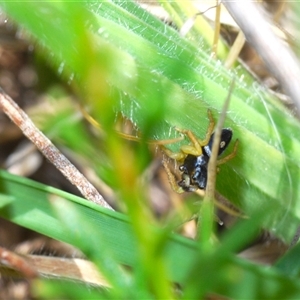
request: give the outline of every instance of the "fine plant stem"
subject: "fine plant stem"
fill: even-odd
[[[49,161],[77,188],[86,199],[106,208],[112,209],[108,203],[104,199],[97,190],[60,151],[56,148],[48,138],[35,126],[31,120],[23,110],[0,88],[0,107],[3,111],[21,130],[34,144]]]
[[[206,189],[205,194],[199,215],[200,222],[198,222],[198,229],[199,239],[204,249],[209,247],[213,231],[214,213],[215,192],[218,152],[220,143],[221,135],[222,128],[224,123],[230,100],[231,95],[234,85],[234,81],[232,81],[229,90],[227,97],[223,106],[222,112],[220,116],[215,130],[211,156],[210,157],[208,165],[208,176]]]
[[[26,258],[6,249],[2,247],[0,247],[0,270],[2,270],[6,267],[16,270],[22,274],[28,279],[36,278],[38,274],[35,268]],[[1,267],[2,264],[3,268]]]
[[[214,37],[213,41],[212,54],[215,59],[217,56],[217,50],[220,33],[221,24],[220,24],[221,6],[222,5],[218,4],[218,0],[217,0],[216,9],[215,20],[215,24]]]
[[[67,279],[77,281],[81,283],[104,287],[108,288],[110,285],[104,277],[99,271],[93,263],[85,259],[73,258],[50,257],[46,256],[36,255],[26,255],[25,257],[35,268],[38,272],[41,277],[48,278],[54,278]]]
[[[300,79],[300,66],[298,60],[293,52],[275,34],[270,27],[271,20],[256,2],[250,1],[232,1],[226,0],[222,2],[225,6],[245,35],[247,41],[253,46],[264,61],[267,67],[274,76],[278,79],[285,91],[291,98],[298,109],[296,113],[299,117],[300,107],[299,95],[300,93],[300,87],[299,83]],[[255,22],[253,22],[253,18],[255,18]]]
[[[59,278],[62,280],[75,280],[82,283],[95,285],[103,287],[110,287],[109,283],[99,271],[93,263],[85,259],[74,258],[51,257],[40,255],[36,255],[18,254],[2,247],[0,247],[0,269],[2,274],[8,275],[12,278],[21,278],[32,279],[38,277],[51,278],[55,279]]]
[[[233,66],[237,59],[245,43],[245,37],[242,31],[240,30],[228,54],[228,55],[224,64],[225,67],[229,69]]]
[[[234,81],[232,81],[232,82],[229,89],[228,95],[223,106],[222,112],[220,116],[215,130],[211,156],[208,165],[208,178],[205,196],[204,199],[214,199],[215,195],[216,173],[217,164],[217,160],[219,148],[222,129],[226,116],[226,112],[227,112],[230,100],[231,94],[233,90],[234,85]]]

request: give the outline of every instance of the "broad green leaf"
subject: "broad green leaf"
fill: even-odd
[[[113,111],[118,110],[133,121],[143,132],[150,129],[151,137],[159,139],[170,138],[170,129],[174,126],[191,129],[200,137],[204,136],[207,125],[206,111],[209,107],[217,119],[234,73],[225,69],[220,62],[210,59],[209,54],[196,47],[193,42],[180,36],[177,31],[164,24],[131,2],[114,1],[96,2],[92,1],[87,3],[51,2],[42,2],[38,6],[31,2],[7,2],[1,4],[6,13],[34,37],[38,45],[54,58],[55,65],[64,70],[64,76],[73,77],[81,86],[81,94],[93,109],[92,113],[96,118],[105,123],[105,117],[102,110],[105,103],[113,103]],[[299,157],[300,145],[298,137],[299,123],[279,104],[259,86],[239,76],[232,96],[226,124],[233,129],[235,138],[240,140],[237,157],[222,167],[218,177],[217,187],[220,192],[250,215],[258,207],[267,203],[270,208],[266,213],[264,226],[270,229],[287,241],[291,240],[299,221]],[[94,78],[94,84],[89,83],[89,78]],[[178,150],[175,144],[171,149]],[[250,78],[244,71],[245,78]]]

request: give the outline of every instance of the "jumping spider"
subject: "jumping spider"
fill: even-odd
[[[167,156],[175,160],[180,163],[179,169],[181,173],[181,180],[177,183],[174,175],[170,170],[165,161],[163,163],[167,173],[169,181],[174,191],[179,193],[196,191],[198,189],[205,190],[207,183],[207,172],[208,164],[211,154],[214,136],[213,130],[215,125],[215,123],[210,110],[208,110],[209,126],[204,140],[199,139],[189,130],[175,129],[179,132],[187,136],[191,143],[188,145],[181,146],[180,151],[176,153],[164,147],[163,150]],[[233,133],[230,128],[222,129],[218,155],[219,156],[223,153],[230,143]],[[217,160],[217,165],[220,165],[235,157],[239,140],[236,140],[233,152],[221,159]]]

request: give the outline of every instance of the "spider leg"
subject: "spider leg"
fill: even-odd
[[[191,155],[198,156],[202,155],[202,147],[207,145],[208,144],[212,134],[215,124],[212,114],[210,110],[208,110],[209,125],[207,131],[206,135],[204,140],[198,139],[191,130],[184,130],[176,128],[177,131],[187,136],[191,143],[190,145],[185,145],[181,147],[181,152],[182,152],[187,155],[189,154]]]
[[[186,155],[190,154],[191,155],[198,156],[202,154],[202,147],[197,138],[193,133],[193,132],[189,130],[185,130],[175,129],[178,131],[183,134],[187,136],[191,143],[190,145],[185,145],[181,146],[180,150]]]
[[[183,193],[184,191],[178,184],[174,174],[173,174],[168,166],[167,162],[164,156],[162,162],[162,163],[167,174],[169,183],[170,183],[172,190],[178,193]]]
[[[179,162],[184,160],[186,156],[182,151],[178,152],[173,152],[169,149],[163,146],[161,146],[161,148],[166,155],[172,159],[177,160],[175,161]]]
[[[208,109],[207,114],[208,112],[209,124],[206,135],[204,140],[198,140],[198,141],[201,145],[202,146],[206,146],[208,144],[212,134],[215,126],[215,122],[213,118],[211,110]]]
[[[236,156],[237,149],[238,147],[239,142],[238,138],[235,142],[233,151],[228,155],[223,158],[222,158],[218,160],[217,161],[217,165],[220,165],[225,163],[230,160]]]

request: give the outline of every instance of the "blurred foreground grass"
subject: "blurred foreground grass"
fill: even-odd
[[[286,263],[279,263],[278,267],[266,268],[236,258],[233,254],[247,244],[260,228],[267,228],[287,243],[291,241],[299,223],[299,123],[271,96],[254,82],[245,70],[226,70],[221,62],[210,58],[209,46],[197,30],[190,39],[181,37],[177,31],[150,15],[132,2],[119,1],[103,2],[88,1],[84,3],[57,2],[25,3],[6,2],[1,4],[3,9],[34,41],[36,48],[68,84],[73,93],[103,127],[103,141],[94,140],[78,116],[78,107],[68,101],[69,97],[55,96],[57,111],[51,116],[46,113],[40,124],[42,129],[54,142],[81,157],[108,184],[117,192],[120,205],[127,216],[104,210],[83,200],[28,181],[1,173],[2,188],[1,215],[21,225],[79,247],[98,267],[112,285],[110,290],[93,291],[100,297],[115,298],[200,298],[210,293],[218,293],[230,298],[295,298],[299,295],[298,268],[291,277],[286,277]],[[149,208],[146,183],[139,178],[149,164],[150,154],[145,141],[149,139],[169,139],[176,136],[173,127],[191,129],[201,137],[205,134],[207,126],[207,108],[211,109],[216,120],[226,97],[232,77],[237,79],[225,125],[234,129],[234,138],[239,138],[240,144],[237,157],[222,167],[218,175],[217,190],[246,213],[251,219],[241,221],[226,234],[220,243],[212,243],[208,250],[196,241],[190,241],[172,234],[174,223],[166,224],[162,229]],[[127,117],[140,131],[144,140],[134,146],[118,137],[113,130],[117,114]],[[59,297],[60,293],[73,297],[91,293],[75,285],[43,281],[36,285],[44,297]],[[184,291],[170,287],[170,281],[178,282]],[[119,264],[133,267],[130,272]],[[178,150],[179,145],[171,145],[172,150]],[[57,194],[55,201],[51,201],[53,194]]]

